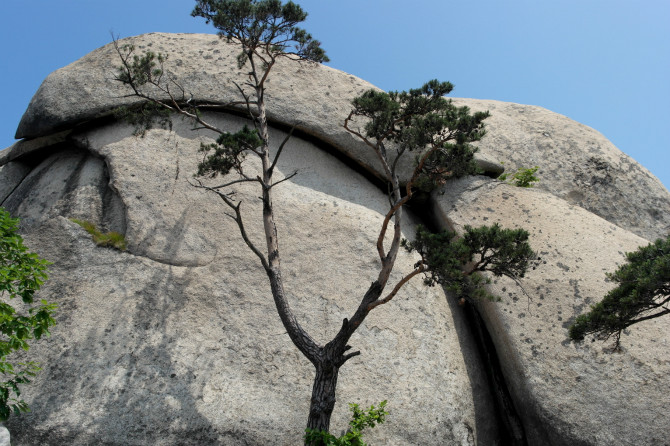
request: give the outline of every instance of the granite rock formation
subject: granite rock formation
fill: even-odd
[[[242,244],[236,227],[214,197],[188,185],[198,159],[197,148],[213,136],[176,119],[172,130],[156,129],[139,138],[110,115],[114,107],[132,102],[113,78],[119,60],[110,44],[51,74],[36,93],[16,133],[22,140],[0,154],[0,204],[22,219],[22,231],[29,246],[54,263],[44,294],[61,305],[53,337],[30,350],[46,369],[24,395],[34,411],[8,422],[14,444],[298,444],[307,411],[313,370],[287,338],[276,315],[262,268]],[[369,443],[395,445],[498,445],[515,438],[527,444],[570,445],[667,444],[670,372],[670,319],[660,319],[635,326],[623,337],[624,352],[609,355],[601,342],[574,345],[567,341],[567,324],[609,289],[603,275],[623,260],[623,254],[670,230],[670,194],[652,175],[592,129],[539,107],[455,98],[475,110],[490,109],[489,133],[480,143],[480,164],[492,177],[505,168],[540,166],[541,183],[536,190],[521,190],[484,176],[453,181],[431,196],[404,230],[408,237],[420,219],[433,219],[446,228],[501,222],[506,227],[525,227],[544,262],[519,282],[498,280],[491,287],[504,301],[478,305],[485,331],[491,334],[506,387],[484,373],[490,366],[477,349],[471,318],[441,290],[413,282],[392,303],[372,314],[353,341],[363,355],[342,367],[334,429],[346,426],[346,401],[367,405],[389,398],[391,414],[386,425],[370,432]],[[386,202],[377,185],[374,155],[341,127],[353,97],[373,85],[325,66],[283,61],[272,75],[267,100],[276,142],[288,126],[300,130],[278,165],[282,175],[300,172],[281,186],[275,199],[288,289],[300,319],[324,341],[349,314],[376,270],[374,240]],[[222,105],[235,97],[231,81],[239,78],[234,47],[211,35],[149,34],[121,41],[169,55],[169,68],[196,100]],[[125,234],[129,249],[123,253],[99,247],[70,218],[84,219]],[[236,110],[213,108],[208,117],[232,131],[243,123]],[[255,196],[240,187],[237,195],[245,198],[252,233],[261,234],[254,226]],[[412,266],[413,258],[403,253],[395,277]],[[507,392],[510,400],[500,402],[498,395]]]

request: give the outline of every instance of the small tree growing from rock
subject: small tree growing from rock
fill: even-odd
[[[533,254],[527,242],[528,234],[522,230],[506,230],[496,226],[489,228],[465,228],[465,236],[457,237],[455,233],[432,234],[421,228],[414,243],[403,241],[401,230],[403,211],[419,185],[437,187],[448,179],[475,173],[474,148],[469,144],[484,136],[484,121],[489,113],[471,114],[467,107],[457,107],[443,97],[454,88],[449,82],[431,81],[415,91],[387,93],[371,90],[353,100],[351,112],[344,123],[345,128],[376,153],[388,188],[389,209],[383,220],[376,247],[380,263],[379,273],[361,297],[360,303],[349,318],[345,318],[336,336],[324,345],[316,342],[297,320],[284,291],[279,242],[272,199],[274,189],[293,175],[277,181],[274,177],[275,167],[293,131],[280,143],[274,155],[270,151],[269,125],[266,113],[266,84],[273,67],[280,58],[291,58],[298,64],[328,61],[318,41],[296,25],[305,20],[307,14],[297,4],[275,0],[198,0],[192,15],[204,18],[218,29],[220,36],[239,45],[238,67],[249,70],[246,82],[236,85],[241,100],[229,103],[228,107],[242,106],[246,109],[250,124],[235,133],[228,133],[207,122],[199,111],[204,104],[196,104],[177,80],[170,78],[164,69],[166,57],[152,52],[136,55],[132,46],[117,46],[122,65],[116,78],[145,101],[124,111],[136,124],[147,127],[155,114],[175,113],[193,119],[198,127],[212,130],[219,135],[215,143],[200,145],[204,156],[197,173],[199,177],[225,176],[224,184],[213,187],[198,179],[193,185],[217,195],[230,210],[229,216],[236,222],[245,244],[258,258],[268,278],[277,312],[293,344],[315,367],[315,375],[307,424],[309,443],[320,444],[326,436],[312,434],[329,431],[339,371],[348,360],[359,355],[349,344],[349,340],[371,311],[393,299],[404,284],[416,276],[424,274],[427,285],[443,284],[465,300],[483,294],[481,272],[512,276],[522,275]],[[242,202],[235,200],[232,188],[244,183],[257,185],[262,205],[261,215],[266,243],[264,248],[257,246],[248,236],[241,210]],[[420,256],[412,271],[391,287],[388,282],[401,245]],[[415,156],[416,164],[408,178],[400,178],[399,167],[408,156]],[[243,169],[246,156],[260,159],[260,170],[251,174]]]
[[[531,168],[518,168],[516,172],[512,173],[504,173],[497,178],[502,181],[506,181],[510,184],[517,186],[517,187],[530,188],[534,187],[535,183],[540,182],[539,178],[534,174],[539,170],[539,166],[535,166]]]
[[[614,349],[619,349],[622,331],[633,324],[670,314],[670,235],[635,251],[626,254],[627,261],[613,273],[608,273],[607,278],[617,284],[600,302],[593,306],[589,312],[578,316],[569,330],[570,339],[581,341],[588,335],[593,334],[602,339],[614,338]]]

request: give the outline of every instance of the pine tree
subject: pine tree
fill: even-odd
[[[633,324],[670,314],[670,235],[663,239],[658,239],[653,243],[626,254],[627,261],[613,273],[607,274],[607,278],[617,284],[602,300],[591,308],[590,312],[579,316],[569,330],[570,339],[581,341],[588,335],[593,334],[602,339],[614,338],[614,348],[619,349],[622,331]]]
[[[278,160],[291,135],[281,142],[273,157],[270,153],[269,125],[266,114],[266,82],[277,59],[290,56],[296,64],[328,61],[319,43],[297,25],[308,16],[297,4],[276,0],[198,0],[192,15],[204,18],[219,30],[219,35],[240,47],[239,66],[248,68],[247,82],[237,86],[241,101],[228,105],[244,105],[250,123],[235,133],[228,133],[205,121],[193,101],[186,100],[185,88],[164,73],[165,56],[149,52],[137,56],[133,47],[117,47],[122,63],[117,78],[145,103],[122,111],[136,124],[146,127],[152,124],[151,114],[161,110],[160,120],[165,117],[165,112],[190,117],[200,127],[212,130],[219,135],[215,143],[200,145],[205,155],[197,174],[202,177],[227,176],[225,184],[213,188],[198,180],[194,185],[218,196],[231,212],[229,216],[237,223],[243,241],[258,258],[268,279],[278,315],[294,345],[313,364],[315,371],[307,428],[309,433],[329,431],[339,370],[348,360],[361,354],[349,345],[350,338],[372,310],[390,301],[407,281],[418,275],[425,275],[427,284],[442,284],[468,298],[484,294],[481,287],[486,281],[478,274],[487,270],[496,275],[521,276],[533,254],[527,242],[528,235],[524,230],[509,231],[499,227],[467,229],[464,238],[448,233],[434,235],[421,228],[414,243],[402,242],[401,227],[403,209],[417,190],[430,190],[453,178],[477,172],[472,144],[484,135],[484,121],[489,113],[471,113],[467,107],[457,107],[443,97],[454,88],[450,83],[433,80],[416,90],[388,93],[371,90],[353,100],[351,112],[344,124],[346,129],[364,142],[377,154],[388,185],[389,209],[384,218],[377,241],[377,250],[381,263],[380,271],[349,318],[344,319],[338,332],[325,346],[316,342],[297,321],[284,291],[279,246],[272,197],[274,189],[292,176],[277,181],[272,176]],[[263,250],[248,238],[239,203],[229,191],[241,183],[257,184],[262,201],[261,217],[267,244]],[[394,267],[398,251],[403,244],[407,249],[417,251],[421,257],[412,271],[387,291],[389,278]],[[416,165],[412,174],[402,185],[397,170],[401,157],[416,156]],[[246,156],[260,158],[260,171],[248,174],[243,168]],[[157,90],[169,99],[160,99],[147,92]],[[325,437],[309,435],[315,445]]]

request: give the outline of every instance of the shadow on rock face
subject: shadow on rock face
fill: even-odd
[[[63,270],[57,266],[51,281],[62,284],[57,289],[48,291],[64,293],[59,309],[70,316],[64,321],[59,318],[59,330],[74,329],[71,338],[52,338],[49,343],[49,358],[39,379],[44,386],[29,389],[40,391],[31,402],[33,414],[12,419],[9,424],[15,444],[97,444],[226,444],[237,435],[233,432],[216,432],[210,420],[200,415],[196,403],[204,383],[199,370],[176,360],[183,338],[189,338],[190,333],[174,329],[169,322],[179,317],[188,303],[188,296],[184,290],[192,285],[188,275],[174,274],[171,267],[151,265],[131,255],[90,247],[82,250],[81,265],[69,265],[77,271]],[[81,296],[99,309],[85,318],[77,318],[75,314],[86,311],[82,304],[73,304],[73,297],[92,288],[99,290],[92,296]],[[70,275],[85,276],[86,286],[75,281],[64,285]],[[90,244],[86,239],[78,239],[68,243]],[[160,426],[171,426],[171,432],[161,432]],[[23,422],[31,424],[35,429],[22,429]],[[110,260],[114,267],[114,275],[109,274]],[[54,424],[62,425],[60,429],[49,429]],[[63,235],[58,242],[68,242]],[[76,412],[88,414],[85,419]]]

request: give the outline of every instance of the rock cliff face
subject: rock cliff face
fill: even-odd
[[[22,231],[29,246],[54,263],[43,294],[60,304],[59,323],[50,339],[30,351],[45,368],[24,396],[34,412],[9,420],[14,444],[299,444],[307,413],[312,377],[311,365],[294,348],[279,322],[262,269],[240,240],[238,230],[216,198],[188,185],[197,162],[199,144],[213,136],[177,119],[172,130],[150,130],[143,139],[132,135],[132,128],[109,117],[111,109],[129,101],[113,78],[118,61],[110,44],[51,74],[36,93],[16,133],[23,141],[0,153],[0,204],[22,219]],[[506,227],[525,227],[544,263],[518,283],[499,280],[491,288],[504,299],[499,303],[480,303],[479,311],[498,355],[516,428],[509,430],[494,409],[500,389],[490,383],[465,312],[439,289],[411,282],[391,304],[373,313],[352,341],[363,355],[342,367],[334,425],[335,431],[347,425],[346,402],[373,403],[389,398],[391,414],[387,424],[370,432],[369,443],[395,445],[500,445],[516,436],[520,444],[579,445],[667,444],[670,373],[670,320],[659,319],[632,327],[623,340],[623,353],[607,354],[600,342],[577,345],[567,342],[567,324],[609,289],[603,275],[624,260],[622,254],[670,231],[670,194],[654,177],[592,129],[538,107],[456,98],[473,109],[490,109],[489,133],[480,144],[481,164],[487,171],[539,165],[542,181],[536,190],[522,190],[482,176],[452,182],[431,197],[420,214],[450,228],[499,222]],[[275,196],[287,286],[300,319],[322,341],[330,337],[349,314],[376,272],[374,241],[386,205],[384,194],[369,180],[377,175],[374,156],[341,128],[352,97],[373,86],[350,75],[323,66],[284,61],[273,74],[268,93],[269,114],[276,125],[272,141],[282,141],[285,126],[296,125],[302,136],[293,139],[278,166],[282,174],[300,173],[284,183]],[[235,96],[232,80],[239,79],[234,48],[210,35],[151,34],[128,39],[140,48],[169,54],[169,67],[196,99],[224,104]],[[91,220],[103,229],[124,232],[130,249],[124,253],[98,247],[70,218]],[[251,233],[261,238],[254,216],[259,212],[255,195],[241,187]],[[244,122],[234,114],[221,111],[208,115],[222,127],[235,131]],[[395,277],[410,269],[415,259],[403,253]],[[418,216],[403,231],[410,237]]]
[[[34,349],[46,367],[37,384],[26,390],[34,413],[12,420],[11,429],[18,444],[182,444],[299,444],[311,393],[312,367],[291,344],[277,316],[266,279],[254,255],[242,247],[238,229],[215,197],[200,192],[186,182],[196,169],[198,144],[205,135],[194,134],[187,123],[177,122],[172,132],[157,129],[138,139],[126,125],[112,124],[75,134],[59,148],[52,147],[3,203],[12,214],[21,216],[27,242],[54,263],[45,292],[60,303],[59,327],[54,336]],[[478,433],[475,405],[486,405],[486,386],[476,370],[468,371],[477,358],[460,322],[450,312],[448,302],[440,289],[426,289],[418,281],[410,286],[391,310],[372,316],[354,341],[365,359],[342,369],[338,408],[333,426],[346,427],[348,401],[372,404],[393,395],[395,428],[379,431],[379,444],[429,444],[442,437],[455,444],[471,444]],[[285,184],[276,195],[287,288],[300,320],[321,343],[334,334],[376,272],[374,245],[385,202],[384,195],[372,184],[308,142],[295,139],[279,165],[280,172],[289,174],[299,168],[300,176]],[[87,234],[67,218],[82,218],[125,233],[130,252],[122,253],[97,247]],[[262,236],[255,196],[240,188],[247,211],[249,230],[259,240]],[[224,116],[210,117],[231,131],[241,124],[239,118]],[[398,262],[406,272],[414,261],[406,255]],[[280,142],[283,134],[274,132],[273,139]]]

